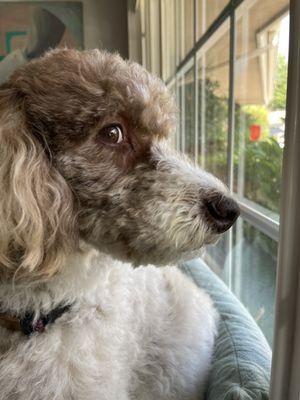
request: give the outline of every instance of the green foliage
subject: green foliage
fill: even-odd
[[[234,165],[235,176],[237,181],[241,162],[244,166],[244,195],[249,199],[261,205],[274,212],[278,212],[279,208],[281,173],[282,151],[276,139],[269,136],[269,130],[266,107],[262,106],[246,106],[240,107],[236,104],[236,127],[235,142]],[[254,142],[250,141],[250,125],[257,124],[261,126],[262,130],[262,139]]]
[[[284,110],[286,106],[286,102],[287,80],[287,63],[283,55],[279,54],[278,57],[278,63],[277,70],[276,83],[274,97],[272,102],[271,103],[271,108],[274,110]]]
[[[195,152],[195,137],[194,114],[194,87],[193,83],[188,83],[190,84],[185,85],[185,105],[184,103],[185,111],[185,152],[193,159]]]
[[[277,142],[274,138],[270,137],[257,142],[248,142],[246,146],[245,157],[245,193],[248,199],[254,201],[272,211],[277,212],[279,208],[280,190],[281,172],[282,150]]]
[[[228,112],[228,99],[225,97],[218,94],[220,84],[216,81],[206,80],[205,85],[205,102],[206,106],[205,115],[205,156],[206,168],[221,179],[226,182],[227,178],[227,158]],[[202,88],[200,82],[199,89],[199,104],[201,104]],[[199,111],[199,126],[201,126],[201,114]]]
[[[279,208],[281,175],[282,151],[278,143],[270,134],[268,117],[269,111],[265,105],[243,105],[235,104],[235,131],[234,160],[234,190],[238,193],[238,184],[242,182],[242,193],[248,199],[278,214]],[[205,84],[205,150],[205,168],[227,183],[227,154],[228,132],[228,99],[220,93],[220,86],[218,82],[206,79]],[[193,111],[194,97],[193,84],[185,85],[185,150],[190,154],[194,154],[194,116]],[[251,243],[255,243],[273,258],[277,253],[277,244],[271,239],[250,225],[245,223],[244,230],[244,237]],[[278,76],[274,99],[271,106],[277,109],[285,107],[286,75],[286,68],[285,59],[280,59],[278,69]],[[250,125],[261,125],[261,139],[253,143],[250,139]],[[199,106],[198,117],[199,128],[203,125],[201,109],[203,91],[202,82],[198,81],[199,96],[198,101]],[[199,154],[201,154],[201,137],[199,137]],[[201,164],[200,155],[197,163]]]
[[[234,178],[236,191],[242,173],[243,187],[243,193],[245,197],[278,214],[279,206],[282,156],[282,150],[275,138],[270,137],[267,106],[261,105],[250,105],[240,106],[236,103],[235,112]],[[220,94],[220,86],[218,82],[206,79],[205,87],[205,168],[227,183],[227,154],[228,132],[228,99]],[[185,112],[186,151],[194,155],[194,130],[193,121],[194,117],[192,112],[194,99],[192,90],[193,84],[185,86],[186,105]],[[250,139],[250,127],[255,124],[261,125],[261,139],[253,143]],[[202,91],[202,82],[199,81],[199,107],[201,107]],[[199,109],[198,116],[199,127],[201,127],[201,109]]]

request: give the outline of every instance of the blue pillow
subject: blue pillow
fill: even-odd
[[[202,260],[195,260],[182,265],[181,269],[194,280],[197,285],[207,291],[211,296],[220,315],[218,336],[216,340],[211,372],[207,390],[206,400],[269,400],[269,391],[271,364],[271,350],[263,334],[249,313],[227,287],[209,268]]]

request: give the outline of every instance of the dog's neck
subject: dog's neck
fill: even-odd
[[[104,268],[108,268],[113,263],[117,263],[109,257],[89,247],[85,251],[76,253],[68,257],[61,272],[47,281],[42,283],[23,283],[9,282],[0,284],[0,312],[9,313],[13,315],[21,315],[25,313],[29,310],[34,313],[46,313],[57,307],[61,304],[74,304],[80,299],[90,295],[97,287],[101,278],[101,272]]]

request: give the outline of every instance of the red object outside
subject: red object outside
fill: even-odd
[[[261,136],[261,126],[259,125],[251,125],[250,128],[250,141],[254,142],[259,140]]]

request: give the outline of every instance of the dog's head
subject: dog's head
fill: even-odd
[[[124,61],[118,56],[96,51],[55,50],[17,70],[0,91],[0,178],[1,188],[0,211],[0,264],[11,269],[41,275],[53,275],[63,263],[63,257],[77,248],[82,240],[115,257],[138,264],[152,263],[160,265],[191,257],[206,243],[214,241],[218,235],[228,229],[238,216],[238,208],[223,184],[211,175],[193,166],[186,160],[168,149],[165,138],[173,133],[176,111],[173,100],[163,83],[136,64]]]

